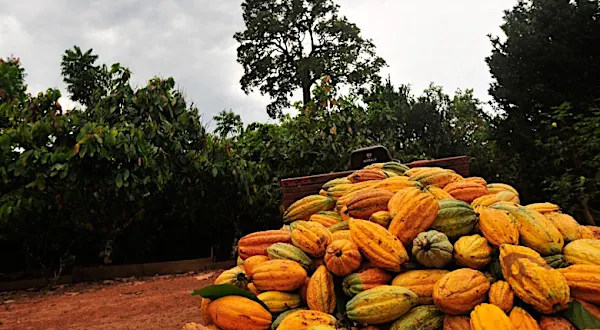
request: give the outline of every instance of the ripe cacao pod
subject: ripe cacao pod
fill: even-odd
[[[410,330],[433,329],[439,329],[443,327],[444,319],[444,315],[435,305],[426,305],[422,306],[418,306],[413,308],[407,313],[402,316],[391,325],[390,330]]]
[[[596,265],[573,265],[566,268],[559,269],[560,273],[565,277],[570,289],[570,295],[574,298],[584,300],[596,304],[600,304],[600,266]]]
[[[310,256],[315,257],[322,257],[325,253],[326,248],[330,243],[332,238],[330,232],[321,224],[317,222],[305,221],[301,221],[293,230],[291,234],[292,236],[292,243]]]
[[[421,265],[432,268],[442,268],[448,264],[451,261],[453,248],[446,235],[435,230],[431,230],[419,234],[413,241],[412,254]]]
[[[310,195],[299,200],[290,205],[284,213],[283,218],[283,223],[290,223],[294,221],[301,220],[309,221],[310,216],[316,213],[333,209],[335,203],[333,199],[325,196],[317,195]]]
[[[600,240],[588,239],[581,239],[569,243],[564,247],[563,254],[566,260],[573,264],[596,265],[600,265]]]
[[[306,310],[309,308],[305,307],[300,307],[298,308],[290,309],[283,312],[278,315],[275,319],[271,325],[271,330],[276,330],[279,326],[285,317],[286,317],[292,313],[302,310]]]
[[[496,195],[501,201],[512,202],[518,204],[520,204],[520,201],[519,196],[510,191],[503,191],[496,193]]]
[[[393,286],[383,285],[361,292],[348,301],[346,305],[346,315],[350,320],[358,323],[377,324],[381,324],[389,322],[398,318],[406,313],[417,304],[418,296],[407,288]]]
[[[416,173],[412,175],[408,175],[410,180],[418,182],[423,186],[427,186],[431,185],[443,189],[447,185],[453,182],[458,181],[463,179],[460,175],[456,174],[453,170],[437,168],[430,168]]]
[[[347,240],[352,241],[351,236],[350,230],[340,230],[333,233],[332,234],[332,242],[338,240]]]
[[[430,228],[431,229],[444,233],[449,239],[454,240],[461,236],[466,235],[472,231],[477,221],[477,215],[471,206],[465,202],[451,199],[447,200],[442,200],[438,202],[439,206],[439,210]]]
[[[593,238],[599,240],[600,240],[600,227],[596,226],[591,226],[587,225],[589,226],[583,226],[587,229],[593,234],[593,237],[585,237],[588,238]]]
[[[583,238],[579,223],[572,217],[570,215],[559,212],[549,212],[544,214],[556,227],[562,235],[565,242],[569,242]]]
[[[433,195],[435,199],[439,201],[444,200],[453,200],[454,198],[448,193],[441,188],[434,186],[426,186],[424,189],[432,195]]]
[[[223,272],[218,276],[214,282],[214,284],[228,284],[236,286],[245,289],[247,288],[248,280],[245,272],[237,266],[233,268]]]
[[[518,244],[519,240],[519,231],[517,223],[511,219],[506,211],[492,208],[481,208],[479,211],[479,230],[483,235],[494,247],[498,247],[504,244]]]
[[[278,259],[265,262],[255,267],[252,280],[257,289],[264,291],[293,291],[299,288],[304,282],[307,276],[306,270],[298,263],[290,260],[280,260]]]
[[[361,266],[362,257],[356,244],[348,240],[334,240],[327,248],[324,260],[327,267],[335,276],[345,276],[350,274]]]
[[[347,296],[352,297],[359,293],[381,285],[386,285],[391,282],[393,277],[390,273],[379,268],[369,268],[349,275],[344,278],[342,283],[343,291]]]
[[[484,303],[475,307],[470,316],[471,328],[474,330],[515,330],[508,316],[498,307],[491,304]]]
[[[477,183],[486,187],[487,190],[487,181],[481,177],[468,177],[463,179],[465,180],[463,181],[473,182]]]
[[[416,188],[406,188],[396,193],[389,203],[388,206],[390,213],[393,217],[388,230],[404,244],[410,244],[417,235],[430,227],[437,215],[439,208],[438,201],[429,193]]]
[[[564,318],[557,316],[541,316],[539,321],[539,325],[542,330],[577,330],[569,321]]]
[[[404,247],[400,241],[388,231],[384,228],[376,224],[366,220],[350,219],[349,224],[352,240],[358,247],[364,256],[368,259],[375,265],[383,269],[397,272],[400,271],[401,264],[408,260],[408,256]]]
[[[369,219],[372,214],[379,211],[387,211],[389,201],[394,194],[389,191],[381,189],[367,189],[369,190],[362,191],[358,193],[351,199],[347,203],[340,211],[343,220],[348,220],[350,217],[360,219]]]
[[[272,260],[281,259],[294,261],[300,264],[304,269],[309,270],[312,268],[312,259],[307,255],[303,251],[297,247],[291,244],[285,243],[276,243],[267,248],[268,257]]]
[[[308,330],[310,327],[320,325],[327,325],[334,326],[336,323],[336,318],[329,314],[318,311],[312,310],[300,310],[291,313],[286,316],[281,322],[277,328],[277,330]]]
[[[366,181],[377,180],[381,180],[385,179],[389,177],[383,170],[375,169],[363,169],[355,171],[346,178],[352,183],[357,183]]]
[[[497,306],[505,312],[509,312],[513,308],[514,298],[514,293],[511,288],[507,281],[496,281],[495,283],[491,284],[489,292],[489,303]]]
[[[443,330],[471,330],[470,322],[470,318],[467,316],[458,316],[446,315],[444,319]]]
[[[320,223],[325,227],[329,227],[338,223],[342,221],[341,217],[339,213],[334,211],[322,211],[317,213],[310,216],[310,221],[314,221]]]
[[[373,222],[380,225],[385,228],[388,228],[391,221],[391,216],[389,212],[387,211],[379,211],[374,213],[370,216],[369,221]]]
[[[434,286],[436,282],[450,271],[445,270],[410,270],[397,275],[392,281],[392,285],[404,287],[415,293],[418,297],[418,304],[425,305],[433,303],[432,295]]]
[[[331,233],[335,233],[336,231],[345,230],[349,230],[349,225],[348,221],[344,221],[337,224],[327,227],[327,228],[330,232]]]
[[[226,330],[265,330],[270,328],[272,318],[271,314],[261,305],[255,301],[241,296],[226,296],[212,301],[208,307],[208,312],[212,321],[220,328]]]
[[[291,243],[291,234],[289,231],[281,230],[270,230],[266,231],[260,231],[243,236],[238,243],[238,255],[244,260],[255,255],[267,255],[267,248],[274,243]]]
[[[511,186],[506,184],[500,183],[492,183],[487,185],[488,190],[490,194],[495,194],[499,192],[505,191],[509,191],[518,196],[519,194],[517,190]]]
[[[463,236],[456,241],[454,245],[454,259],[458,265],[465,266],[474,269],[481,269],[491,261],[491,256],[492,250],[486,239],[479,235],[475,234],[470,236]]]
[[[519,307],[514,307],[509,314],[509,318],[515,330],[541,330],[537,322],[528,312],[523,309]]]
[[[260,264],[270,260],[268,256],[261,255],[258,255],[247,258],[244,265],[246,276],[251,277],[254,273],[254,268]],[[285,243],[274,243],[277,244],[287,244]]]
[[[482,209],[487,208],[496,203],[501,202],[501,200],[494,194],[490,194],[492,195],[485,195],[477,198],[471,203],[471,207],[475,210],[476,213],[479,213],[481,208]]]
[[[321,188],[322,189],[327,190],[335,186],[336,186],[344,184],[351,184],[351,183],[348,179],[344,177],[345,178],[339,178],[333,179],[325,183]]]
[[[270,313],[279,313],[291,309],[296,308],[300,305],[301,301],[299,294],[292,293],[273,291],[268,291],[257,295],[257,298],[261,300],[269,309]]]
[[[247,290],[252,293],[256,295],[258,295],[263,292],[259,290],[258,290],[254,284],[255,283],[249,283],[247,287]]]
[[[447,184],[443,189],[451,195],[454,199],[470,203],[477,198],[489,194],[486,186],[476,182],[466,180],[462,180]]]
[[[452,315],[460,315],[468,312],[487,298],[487,294],[490,287],[490,283],[483,273],[469,268],[463,268],[448,273],[435,283],[433,293],[433,299],[436,306],[445,313]]]
[[[542,202],[544,203],[537,203],[529,204],[525,206],[524,207],[528,209],[534,210],[538,212],[543,214],[555,212],[559,212],[561,208],[557,205],[552,203],[546,202]]]
[[[386,190],[390,192],[395,193],[402,189],[415,186],[417,183],[413,181],[408,181],[408,177],[402,176],[398,176],[382,180],[376,184],[372,186],[372,189],[381,189]]]
[[[569,288],[566,279],[558,270],[552,269],[538,253],[532,249],[525,247],[505,244],[500,247],[500,262],[504,278],[510,285],[517,297],[538,311],[545,314],[551,314],[566,309],[570,299]]]
[[[334,290],[333,278],[325,266],[320,266],[312,275],[309,281],[307,291],[307,303],[310,309],[319,311],[331,314],[335,308],[336,304],[336,298]]]

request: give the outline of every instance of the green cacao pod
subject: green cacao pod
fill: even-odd
[[[417,236],[413,241],[412,254],[417,260],[421,264],[426,267],[433,268],[444,268],[452,259],[453,247],[444,233],[433,230],[432,230],[418,234]]]
[[[326,228],[331,232],[332,233],[333,233],[340,230],[349,230],[349,225],[348,221],[343,221],[336,224],[332,225]]]
[[[549,266],[556,269],[561,268],[565,268],[571,265],[571,263],[565,258],[563,254],[557,254],[550,256],[544,257],[544,259]]]
[[[413,330],[440,329],[443,327],[444,319],[444,314],[434,305],[425,305],[412,308],[409,312],[397,320],[391,325],[390,330]]]
[[[461,236],[469,234],[475,226],[477,222],[477,215],[471,206],[467,203],[459,200],[448,199],[439,201],[439,210],[433,223],[429,228],[444,233],[450,240],[454,240]]]
[[[398,318],[406,313],[417,304],[418,296],[413,292],[403,287],[395,286],[383,285],[359,293],[346,304],[346,309],[347,317],[352,321],[360,323],[375,324],[381,324],[389,322]]]
[[[267,248],[267,254],[271,260],[278,259],[283,259],[295,261],[299,263],[304,268],[307,270],[311,270],[313,262],[311,258],[299,248],[291,244],[285,243],[275,243]]]

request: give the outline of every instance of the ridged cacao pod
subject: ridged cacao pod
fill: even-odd
[[[542,330],[577,330],[569,321],[564,318],[557,316],[542,316],[539,321],[539,325]]]
[[[438,202],[439,206],[439,210],[430,228],[431,229],[444,233],[449,239],[454,240],[461,236],[466,235],[472,231],[475,226],[478,217],[470,205],[462,201],[455,200],[449,199],[451,200],[442,200]]]
[[[357,194],[362,191],[366,190],[371,189],[376,185],[382,181],[380,180],[375,180],[371,181],[368,181],[352,184],[352,187],[348,188],[341,197],[338,198],[336,202],[335,209],[336,211],[340,211],[347,203],[350,200]]]
[[[348,221],[344,221],[337,224],[327,227],[327,228],[330,232],[331,233],[335,233],[336,231],[345,230],[349,230],[349,225]]]
[[[509,210],[509,216],[518,223],[520,241],[526,246],[536,251],[544,256],[552,255],[560,253],[564,244],[563,236],[552,222],[539,212],[527,209],[521,206],[505,208],[497,203],[492,206],[494,208],[503,208]]]
[[[389,191],[381,189],[367,189],[369,190],[362,191],[358,193],[351,199],[347,203],[340,211],[342,218],[346,221],[349,217],[360,219],[369,219],[372,214],[379,211],[387,211],[389,201],[394,194]]]
[[[214,323],[222,329],[227,330],[264,330],[269,329],[272,319],[271,313],[258,303],[250,299],[239,296],[226,296],[212,301],[208,307],[208,312]]]
[[[401,163],[395,162],[391,161],[393,162],[387,162],[383,163],[382,168],[384,170],[393,172],[400,176],[404,175],[404,173],[410,169],[407,165]]]
[[[389,322],[398,318],[406,313],[417,304],[418,296],[407,288],[385,285],[383,285],[361,292],[346,303],[346,313],[348,318],[353,321],[358,323],[377,324],[381,324]]]
[[[277,328],[277,330],[308,330],[310,327],[320,325],[327,325],[334,326],[336,322],[335,317],[329,314],[313,310],[300,310],[289,314],[283,319]]]
[[[213,323],[209,313],[208,308],[212,300],[207,298],[202,298],[201,303],[201,321],[204,325],[208,325]]]
[[[332,187],[326,190],[324,196],[331,198],[335,201],[336,201],[344,195],[348,190],[354,186],[354,184],[348,182],[347,184],[340,184]]]
[[[395,193],[405,188],[417,186],[416,182],[408,180],[408,177],[402,176],[398,176],[382,180],[376,184],[372,186],[372,189],[381,189],[386,190],[390,192]]]
[[[498,307],[491,304],[484,303],[475,307],[473,311],[471,312],[470,317],[471,328],[474,330],[513,330],[514,328],[508,316]]]
[[[465,180],[455,182],[450,183],[442,189],[447,192],[455,199],[469,203],[470,203],[477,198],[489,194],[486,186],[476,182]]]
[[[320,223],[325,227],[329,227],[338,223],[342,221],[341,217],[339,213],[334,211],[322,211],[317,213],[310,216],[310,221],[314,221]]]
[[[488,190],[490,194],[495,194],[499,192],[505,191],[509,191],[518,196],[519,194],[517,190],[511,186],[506,184],[500,183],[492,183],[487,185]]]
[[[451,272],[443,276],[440,280],[435,283],[433,293],[433,299],[436,306],[446,313],[452,315],[460,315],[468,312],[487,298],[487,294],[490,287],[489,282],[483,273],[473,269],[463,268]]]
[[[263,292],[256,288],[257,287],[253,284],[255,283],[249,283],[247,287],[247,290],[252,293],[256,295],[258,295],[262,293]]]
[[[514,293],[511,288],[507,281],[497,281],[491,285],[489,292],[489,303],[497,306],[505,312],[509,312],[513,308],[514,298]]]
[[[492,246],[498,247],[504,244],[518,244],[519,240],[519,231],[517,223],[511,219],[506,211],[490,208],[483,208],[479,210],[479,230]]]
[[[561,208],[557,205],[552,203],[546,202],[542,202],[544,203],[536,203],[525,205],[524,207],[528,209],[534,210],[540,213],[544,214],[554,212],[559,212]]]
[[[369,221],[373,222],[380,225],[385,228],[388,228],[391,221],[391,216],[389,212],[387,211],[379,211],[374,213],[370,216]]]
[[[312,259],[301,250],[297,247],[291,244],[285,243],[276,243],[267,248],[268,257],[272,260],[281,259],[294,261],[300,264],[304,269],[309,270],[311,269],[313,264]]]
[[[495,195],[497,194],[492,194],[490,195],[485,195],[477,198],[471,202],[471,207],[476,211],[474,212],[479,213],[481,209],[487,208],[496,203],[501,202],[501,200]]]
[[[364,256],[370,260],[375,265],[383,269],[398,272],[401,268],[401,264],[408,260],[408,256],[404,247],[400,241],[386,229],[376,224],[366,220],[350,219],[349,221],[352,240],[359,248]]]
[[[317,195],[310,195],[299,200],[290,205],[284,213],[283,218],[283,223],[290,223],[294,221],[301,220],[309,220],[311,215],[319,212],[333,209],[335,203],[333,199],[325,196]]]
[[[307,329],[310,330],[336,330],[336,328],[335,326],[327,325],[314,325]]]
[[[556,255],[544,257],[544,259],[549,266],[556,269],[560,268],[564,268],[570,266],[571,264],[562,254],[558,254]]]
[[[410,180],[418,182],[424,186],[432,185],[442,189],[449,184],[463,179],[460,175],[456,174],[453,170],[437,168],[430,168],[416,173],[412,175],[408,175]]]
[[[588,301],[594,304],[600,304],[600,266],[596,265],[573,265],[559,270],[566,280],[570,289],[570,295],[577,299]]]
[[[336,302],[336,298],[334,290],[333,278],[325,266],[320,266],[312,275],[309,281],[307,291],[307,303],[310,309],[319,311],[331,314],[335,308]]]
[[[600,240],[585,239],[581,239],[569,243],[564,247],[563,254],[567,261],[573,264],[596,265],[600,265]]]
[[[337,240],[347,240],[352,241],[351,237],[350,230],[340,230],[333,233],[332,234],[332,243]]]
[[[285,311],[289,309],[297,308],[301,303],[301,299],[299,295],[294,293],[281,292],[275,291],[268,291],[257,295],[257,298],[261,300],[269,309],[271,313],[279,313]]]
[[[487,181],[481,177],[466,177],[468,178],[464,178],[464,181],[472,182],[477,183],[486,187],[487,190]]]
[[[491,261],[491,256],[492,250],[486,239],[479,235],[475,234],[470,236],[463,236],[456,241],[454,245],[454,259],[458,265],[465,266],[474,269],[481,269]]]
[[[276,330],[279,326],[285,317],[286,317],[292,313],[302,310],[306,310],[309,308],[305,307],[300,307],[298,308],[290,309],[283,312],[278,315],[275,319],[271,325],[271,330]]]
[[[514,307],[510,313],[509,318],[515,330],[541,330],[537,322],[528,312],[523,309],[519,307]]]
[[[388,230],[404,244],[410,244],[417,235],[431,226],[439,210],[439,205],[437,200],[429,193],[416,188],[407,188],[396,193],[389,203],[388,206],[390,213],[393,217]]]
[[[471,330],[470,322],[470,318],[467,316],[458,316],[446,315],[444,319],[443,330]]]
[[[345,178],[339,178],[333,179],[325,183],[321,188],[322,189],[327,190],[332,187],[344,184],[351,184],[351,183],[348,179],[344,177]]]
[[[452,200],[454,199],[449,193],[445,191],[441,188],[434,186],[428,186],[424,188],[424,189],[432,195],[433,195],[435,199],[439,201],[444,200]]]
[[[310,256],[315,257],[319,257],[324,256],[327,245],[329,245],[332,239],[331,234],[324,226],[316,222],[306,221],[302,221],[296,225],[291,234],[292,236],[292,243]]]
[[[519,196],[510,191],[503,191],[496,193],[496,195],[501,201],[512,202],[518,204],[520,204],[520,201]]]
[[[214,284],[228,284],[236,286],[246,290],[248,281],[246,274],[243,270],[236,266],[234,268],[227,270],[223,272],[218,276],[214,282]]]
[[[298,263],[290,260],[271,260],[258,265],[254,270],[254,275],[252,276],[252,280],[257,289],[264,291],[293,291],[299,288],[304,282],[307,276],[306,270]]]
[[[450,271],[445,270],[410,270],[397,275],[392,281],[392,285],[404,287],[415,293],[418,297],[418,304],[424,305],[433,303],[432,295],[434,286],[436,282]]]
[[[431,230],[419,234],[413,241],[412,254],[421,265],[431,268],[444,268],[452,259],[453,246],[449,241],[446,235],[435,230]]]
[[[342,284],[344,293],[348,296],[352,297],[359,293],[373,288],[379,286],[389,284],[392,280],[393,276],[390,273],[379,268],[369,268],[349,275],[344,278]]]
[[[270,260],[268,256],[258,255],[247,258],[244,265],[246,276],[251,277],[254,273],[254,268],[260,264]],[[277,244],[287,244],[285,243],[274,243]]]
[[[438,329],[442,328],[444,321],[444,315],[435,305],[427,305],[423,306],[419,306],[412,308],[409,312],[402,316],[391,325],[390,330],[411,330],[434,329]]]
[[[562,235],[565,242],[569,242],[577,240],[583,238],[579,223],[572,217],[570,215],[559,212],[549,212],[544,214],[556,227]]]
[[[347,177],[349,181],[353,183],[357,183],[367,181],[377,180],[381,180],[385,179],[389,177],[383,170],[375,169],[361,169],[363,170],[358,170],[354,172]]]
[[[583,226],[587,229],[592,233],[595,239],[600,240],[600,227],[596,226],[591,226],[587,225],[589,226]],[[591,236],[590,238],[592,238]]]
[[[269,230],[267,231],[260,231],[246,235],[239,240],[238,245],[238,253],[241,258],[245,260],[247,258],[256,255],[267,255],[267,248],[274,243],[291,243],[291,234],[289,231],[279,230]]]
[[[359,268],[362,261],[362,257],[356,244],[348,240],[334,240],[327,248],[324,260],[327,267],[335,276],[345,276],[350,274]]]
[[[517,297],[529,304],[538,311],[545,314],[551,314],[566,309],[570,298],[568,285],[564,276],[557,270],[551,268],[539,254],[532,249],[525,247],[505,244],[500,247],[500,263],[502,267],[503,276],[510,285]]]

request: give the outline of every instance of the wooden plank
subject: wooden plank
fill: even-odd
[[[0,282],[0,292],[15,291],[20,290],[24,290],[32,288],[43,288],[48,286],[51,284],[49,279],[43,278],[38,278],[34,279],[30,279],[13,281]],[[66,276],[62,276],[56,281],[56,285],[70,284],[73,282],[71,274]]]

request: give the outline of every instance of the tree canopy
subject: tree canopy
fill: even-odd
[[[339,14],[339,6],[332,0],[245,0],[242,4],[244,22],[246,27],[244,31],[235,33],[234,37],[239,44],[237,51],[238,62],[243,66],[244,74],[240,81],[242,89],[247,93],[256,88],[263,94],[269,95],[274,101],[266,107],[268,114],[273,118],[281,117],[283,108],[290,106],[290,98],[297,89],[302,89],[303,103],[307,104],[311,96],[311,89],[320,78],[327,75],[332,79],[333,85],[346,84],[357,86],[378,80],[378,73],[385,64],[384,60],[375,54],[375,46],[371,40],[363,38],[358,27]]]

